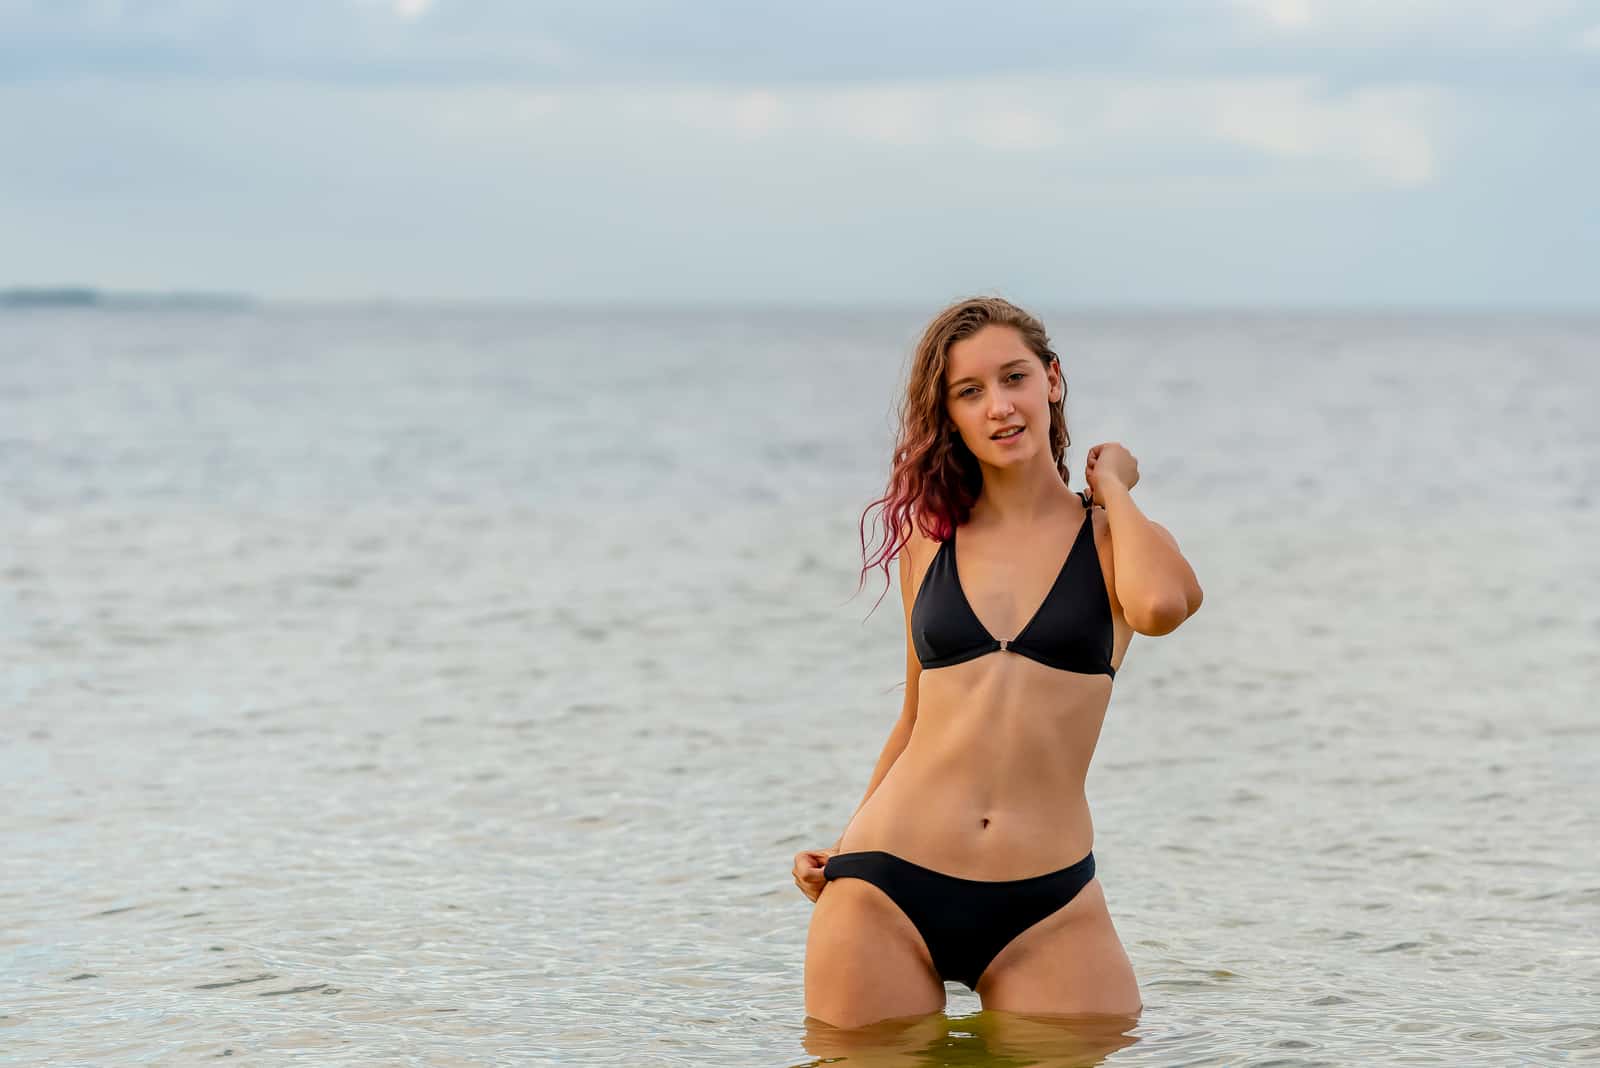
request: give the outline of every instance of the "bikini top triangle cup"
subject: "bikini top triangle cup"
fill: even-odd
[[[956,563],[955,534],[941,543],[916,595],[911,616],[912,642],[923,670],[958,664],[996,651],[1009,651],[1063,671],[1116,676],[1110,660],[1113,651],[1114,631],[1104,578],[1094,546],[1091,509],[1086,503],[1083,521],[1052,586],[1037,610],[1013,639],[997,640],[987,630],[972,609],[962,587]]]

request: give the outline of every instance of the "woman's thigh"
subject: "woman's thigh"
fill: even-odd
[[[922,937],[905,913],[876,885],[859,878],[830,879],[813,906],[805,953],[804,979],[806,1015],[838,1027],[857,1027],[889,1018],[942,1012],[946,1004],[945,988],[934,969]]]
[[[1099,880],[1093,878],[1071,902],[1021,933],[1000,952],[985,970],[976,988],[983,1008],[1014,1012],[1069,1015],[1080,1014],[1134,1015],[1143,1008],[1133,968],[1112,921]]]

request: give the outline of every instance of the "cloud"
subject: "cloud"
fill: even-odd
[[[209,284],[282,295],[542,296],[554,299],[926,299],[928,294],[1004,286],[1078,300],[1593,300],[1595,228],[1585,210],[1600,156],[1569,131],[1599,117],[1589,103],[1561,109],[1547,96],[1495,98],[1399,84],[1346,90],[1312,78],[1163,79],[1098,76],[948,79],[897,86],[513,86],[347,87],[237,83],[207,88],[170,81],[109,92],[97,83],[14,86],[0,93],[0,124],[12,133],[0,179],[0,224],[13,259],[37,278],[79,278],[132,288]]]
[[[1285,32],[1318,39],[1330,46],[1357,39],[1369,43],[1428,40],[1436,44],[1450,43],[1503,48],[1521,47],[1531,41],[1552,43],[1563,23],[1578,14],[1583,6],[1576,0],[1517,0],[1512,4],[1501,0],[1230,0],[1232,7]]]
[[[1199,0],[1181,4],[1056,4],[1031,0],[989,0],[980,20],[959,0],[864,5],[838,0],[816,0],[802,7],[752,4],[742,0],[597,0],[561,5],[511,0],[275,0],[269,5],[237,0],[166,0],[162,4],[55,0],[48,4],[0,0],[0,83],[94,76],[128,80],[185,79],[400,85],[542,85],[662,84],[743,86],[896,83],[1009,74],[1185,78],[1319,76],[1343,84],[1381,84],[1425,78],[1445,85],[1525,82],[1589,84],[1593,74],[1570,44],[1593,20],[1592,5],[1566,0]]]
[[[413,21],[425,15],[434,5],[433,0],[348,0],[357,9],[384,9],[404,21]]]
[[[1202,106],[1203,118],[1219,136],[1280,158],[1350,162],[1380,182],[1401,186],[1425,185],[1435,178],[1439,155],[1434,122],[1444,103],[1435,91],[1414,87],[1365,88],[1342,98],[1327,98],[1317,93],[1313,82],[1304,80],[1273,83],[1263,86],[1225,87]]]
[[[1315,20],[1315,10],[1310,0],[1235,0],[1235,6],[1257,15],[1276,26],[1288,29],[1299,29],[1311,26]]]
[[[732,111],[732,124],[735,130],[743,134],[760,136],[775,132],[781,126],[783,107],[781,100],[771,92],[758,90],[739,94],[734,101]]]
[[[647,141],[669,127],[711,139],[775,137],[822,152],[914,150],[973,151],[1055,158],[1069,172],[1079,167],[1098,173],[1122,164],[1129,173],[1139,170],[1142,158],[1160,153],[1162,179],[1181,172],[1185,148],[1203,171],[1220,149],[1290,170],[1287,177],[1354,185],[1420,186],[1437,178],[1454,113],[1449,94],[1426,86],[1371,87],[1343,93],[1330,92],[1313,78],[1217,79],[1154,82],[1113,78],[991,78],[881,86],[819,87],[770,86],[759,89],[570,89],[543,93],[547,123],[539,135],[547,145],[604,130],[614,142]]]
[[[910,297],[1024,279],[1059,292],[1119,299],[1543,296],[1595,292],[1590,192],[1600,180],[1600,150],[1571,132],[1595,126],[1594,58],[1600,39],[1592,8],[1534,0],[1499,12],[1474,0],[1383,5],[1357,0],[1201,0],[1177,5],[992,2],[978,20],[957,0],[863,6],[825,0],[800,8],[726,1],[601,0],[559,5],[507,0],[275,0],[270,6],[223,0],[0,0],[0,123],[9,133],[0,182],[0,225],[13,259],[41,277],[87,277],[137,286],[218,279],[275,293],[550,294],[678,298],[711,294]]]

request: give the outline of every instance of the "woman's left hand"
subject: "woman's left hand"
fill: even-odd
[[[1139,478],[1137,459],[1120,442],[1098,444],[1089,450],[1086,461],[1086,480],[1091,491],[1093,501],[1104,506],[1102,491],[1108,483],[1114,482],[1129,490],[1135,486]]]

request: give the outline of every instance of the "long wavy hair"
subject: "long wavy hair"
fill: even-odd
[[[890,565],[910,539],[913,522],[928,537],[943,542],[969,517],[983,485],[980,464],[961,438],[947,412],[944,398],[950,346],[991,324],[1013,327],[1045,368],[1059,362],[1041,320],[1001,297],[981,296],[961,300],[940,311],[926,327],[914,351],[907,386],[899,407],[897,440],[885,495],[867,504],[858,523],[864,561],[856,592],[860,592],[868,570],[881,568],[888,591]],[[1050,406],[1049,440],[1052,456],[1064,484],[1070,484],[1065,453],[1071,442],[1065,418],[1066,379],[1062,373],[1062,399]],[[867,516],[876,507],[881,535],[877,551],[869,554],[866,540]]]

